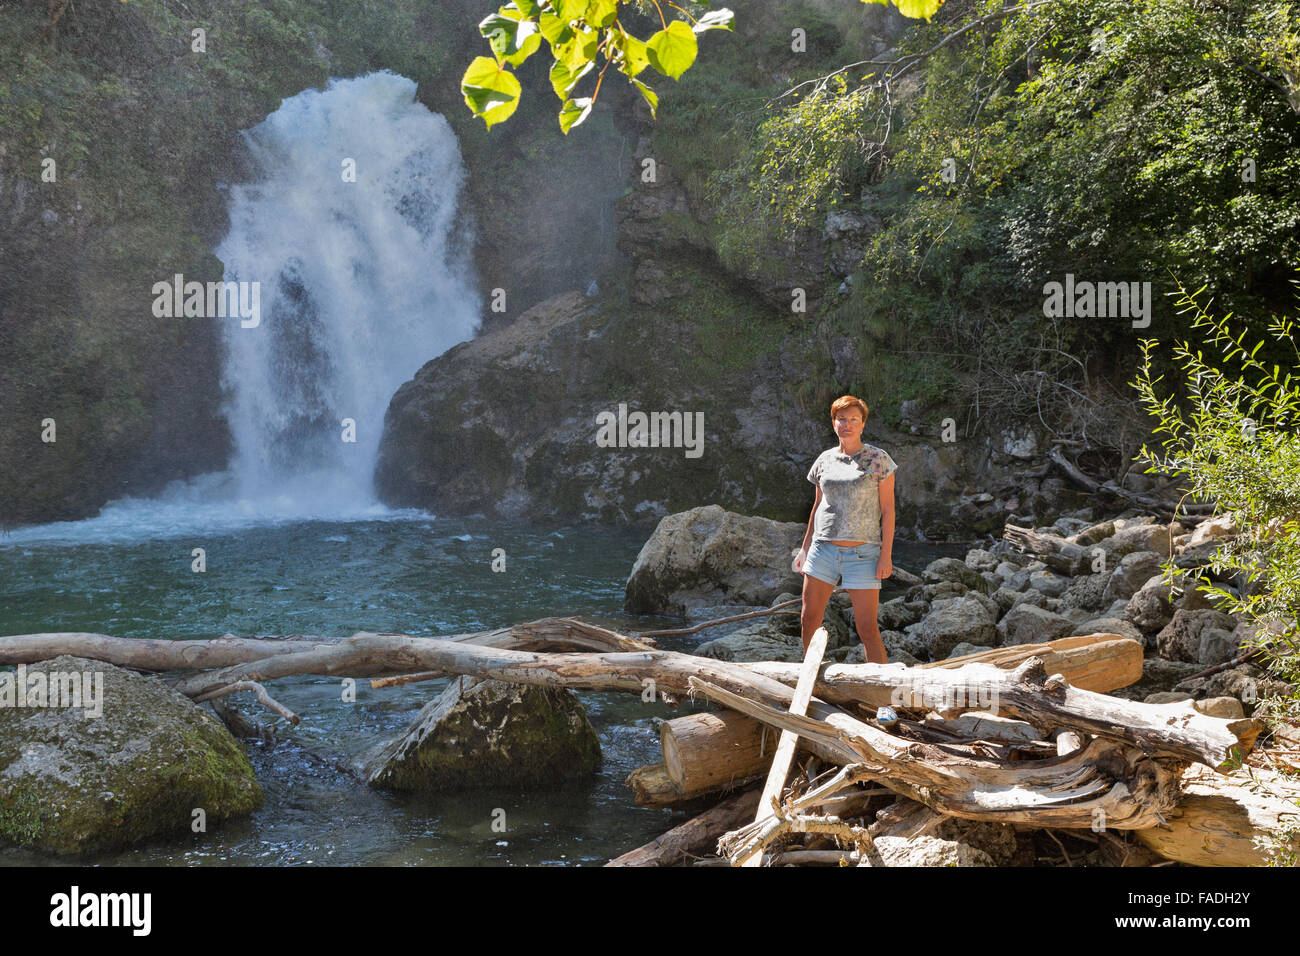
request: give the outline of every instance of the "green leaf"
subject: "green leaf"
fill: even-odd
[[[588,61],[576,70],[572,69],[558,58],[553,65],[549,75],[552,86],[558,98],[563,101],[567,99],[570,92],[580,79],[594,67],[594,62]]]
[[[711,29],[723,29],[732,30],[734,26],[734,12],[724,7],[714,10],[710,10],[696,21],[692,28],[694,33],[698,33]]]
[[[586,97],[566,101],[559,115],[560,125],[563,133],[567,134],[574,126],[578,125],[586,119],[592,108],[592,98]]]
[[[587,7],[587,0],[551,0],[552,7],[560,18],[567,23],[584,17]]]
[[[623,52],[623,62],[619,69],[630,77],[636,76],[648,66],[649,62],[646,44],[634,36],[626,35],[619,45]]]
[[[629,81],[638,89],[649,106],[653,118],[657,118],[658,97],[655,91],[642,82],[632,77]]]
[[[506,5],[506,7],[513,7],[518,9],[525,18],[533,18],[542,5],[536,0],[513,0],[513,2]]]
[[[540,33],[534,30],[518,45],[517,51],[505,57],[505,62],[513,66],[517,66],[521,64],[540,47],[542,38]]]
[[[618,5],[617,0],[589,0],[585,13],[585,21],[592,27],[604,27],[613,21],[617,14]]]
[[[574,34],[565,21],[553,13],[544,10],[539,16],[538,21],[540,30],[552,47],[570,40]]]
[[[673,21],[668,27],[655,33],[646,44],[649,62],[657,71],[676,80],[693,64],[697,55],[698,47],[696,36],[689,26],[681,21]]]
[[[488,128],[510,117],[517,107],[522,88],[516,77],[490,57],[481,56],[474,59],[463,76],[461,87],[465,102],[473,112],[484,120]]]

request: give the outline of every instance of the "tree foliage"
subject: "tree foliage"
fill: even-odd
[[[608,68],[613,65],[641,95],[654,115],[658,112],[659,96],[641,77],[647,69],[676,81],[697,61],[699,35],[711,29],[732,29],[734,21],[732,10],[687,2],[688,9],[668,0],[510,0],[479,23],[479,31],[488,41],[492,55],[475,57],[461,80],[465,104],[490,127],[511,117],[518,105],[523,88],[513,70],[546,45],[551,61],[549,77],[553,91],[561,103],[558,123],[565,134],[589,116]],[[893,4],[906,16],[929,19],[945,0],[861,0],[865,3]],[[647,36],[638,36],[638,14],[650,13],[650,22],[660,27]],[[589,95],[577,95],[581,84],[593,74],[595,79]]]

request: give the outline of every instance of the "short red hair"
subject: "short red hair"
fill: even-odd
[[[864,424],[867,419],[868,413],[868,406],[864,402],[856,397],[849,395],[844,395],[834,401],[831,407],[831,416],[833,420],[839,412],[851,407],[855,407],[860,411]]]

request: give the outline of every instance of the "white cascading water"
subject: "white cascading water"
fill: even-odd
[[[374,502],[372,478],[385,411],[394,392],[425,362],[473,335],[481,308],[469,268],[470,236],[457,219],[457,200],[465,175],[455,137],[447,121],[414,101],[416,83],[391,73],[377,73],[297,94],[244,136],[259,181],[229,189],[230,232],[215,252],[225,265],[226,281],[260,282],[261,323],[254,328],[226,321],[224,383],[229,396],[226,411],[235,445],[231,469],[239,499],[312,514],[344,513]],[[355,442],[343,441],[346,419],[355,421]]]
[[[446,120],[415,101],[416,83],[386,71],[352,79],[331,81],[324,91],[309,90],[287,99],[265,121],[243,134],[256,181],[228,187],[230,231],[217,250],[228,282],[259,282],[260,323],[246,328],[239,318],[192,319],[223,322],[225,345],[223,382],[234,449],[228,472],[175,482],[156,498],[111,501],[96,518],[18,529],[9,539],[75,543],[183,535],[313,518],[338,520],[407,517],[376,502],[372,482],[385,411],[393,393],[425,363],[474,334],[482,306],[471,272],[472,235],[457,213],[465,173],[455,135]],[[345,418],[355,422],[355,442],[344,442]],[[343,174],[354,167],[355,182]]]

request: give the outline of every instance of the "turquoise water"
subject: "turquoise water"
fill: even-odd
[[[428,636],[486,629],[552,615],[578,615],[621,631],[673,625],[669,620],[623,616],[623,586],[647,531],[595,526],[550,528],[479,519],[443,520],[409,511],[347,521],[240,522],[179,508],[169,514],[156,506],[138,512],[120,511],[92,521],[27,529],[0,540],[0,634],[83,630],[133,638],[209,638],[231,633],[243,636],[305,634],[338,639],[361,630]],[[392,795],[367,788],[337,767],[379,739],[399,733],[446,681],[375,690],[358,680],[356,703],[343,703],[338,679],[302,677],[275,681],[271,692],[303,720],[290,729],[245,694],[230,698],[254,719],[286,728],[274,745],[246,744],[266,802],[252,817],[86,861],[65,861],[16,849],[0,849],[0,865],[78,863],[180,865],[555,865],[598,864],[653,839],[686,816],[637,807],[623,781],[632,768],[661,759],[655,719],[687,714],[630,694],[579,693],[603,747],[601,772],[581,784],[545,791],[479,790],[437,795]],[[659,642],[666,648],[688,650],[708,635]],[[191,571],[194,547],[206,550],[206,572]],[[494,548],[504,551],[505,571],[492,571]],[[505,833],[492,830],[497,810],[505,810]]]

